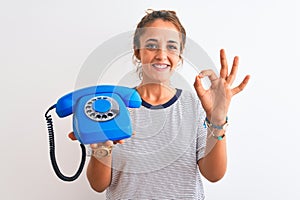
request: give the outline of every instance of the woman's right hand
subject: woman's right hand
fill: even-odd
[[[99,147],[100,146],[113,146],[113,144],[124,144],[125,141],[123,140],[118,140],[114,141],[108,140],[108,141],[100,143],[89,144],[91,145],[89,146],[93,149],[95,149]],[[68,135],[69,138],[74,141],[78,139],[75,136],[74,132],[70,132]]]
[[[108,141],[96,143],[90,144],[90,147],[92,151],[92,156],[99,160],[103,160],[104,157],[110,156],[112,149],[115,143],[116,144],[123,144],[124,142],[124,140],[119,140],[115,141],[107,140]],[[69,138],[74,141],[77,140],[77,139],[74,134],[74,132],[72,132],[68,134],[68,136]]]

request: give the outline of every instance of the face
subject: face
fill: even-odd
[[[143,83],[160,83],[169,84],[170,78],[177,66],[180,61],[180,35],[176,27],[171,22],[165,21],[158,19],[146,27],[144,32],[140,38],[140,48],[137,57],[141,60],[143,73]]]

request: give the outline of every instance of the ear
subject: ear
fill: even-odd
[[[179,62],[183,63],[183,59],[180,53],[179,58]]]
[[[183,64],[183,60],[181,54],[179,55],[179,59],[177,65],[178,66],[179,66]]]
[[[139,49],[134,49],[134,54],[136,58],[140,60],[140,53]]]

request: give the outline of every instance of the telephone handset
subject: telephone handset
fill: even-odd
[[[85,144],[89,144],[107,141],[108,140],[119,140],[131,137],[132,131],[130,116],[129,112],[126,107],[133,108],[139,108],[142,102],[138,92],[134,89],[123,86],[105,85],[98,85],[77,90],[60,98],[55,105],[51,106],[47,111],[45,115],[47,122],[49,135],[50,153],[50,157],[52,165],[57,176],[64,181],[72,181],[78,178],[84,166],[86,154]],[[75,137],[80,143],[82,151],[82,160],[78,170],[74,176],[70,177],[64,176],[60,171],[56,162],[55,154],[54,135],[53,124],[51,116],[47,113],[55,107],[57,115],[62,118],[73,114],[73,129]]]

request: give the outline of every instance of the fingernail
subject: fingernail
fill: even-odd
[[[99,146],[96,144],[90,144],[90,147],[93,148],[97,148]]]

